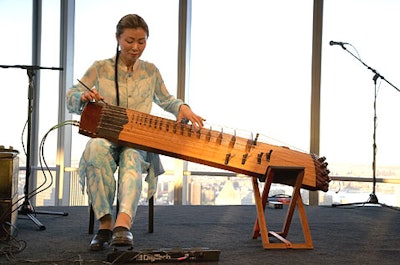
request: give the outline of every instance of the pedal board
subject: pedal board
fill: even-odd
[[[112,262],[113,264],[124,263],[153,263],[160,262],[158,263],[173,262],[211,262],[219,260],[220,250],[213,250],[206,248],[163,248],[159,249],[133,250],[126,251],[116,250],[113,252],[108,254],[107,259],[108,262]]]

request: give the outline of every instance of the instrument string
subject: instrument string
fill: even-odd
[[[171,128],[185,132],[189,135],[196,135],[198,138],[203,137],[208,138],[215,141],[216,138],[221,137],[222,132],[222,138],[231,140],[232,137],[246,139],[245,136],[239,136],[235,133],[239,130],[232,128],[227,128],[234,132],[233,134],[225,133],[222,131],[228,127],[216,126],[217,127],[221,128],[221,131],[213,130],[212,126],[216,125],[210,125],[209,128],[204,128],[204,127],[200,129],[196,128],[191,124],[180,124],[178,127],[178,122],[173,120],[136,111],[130,110],[133,115],[134,120],[141,125],[157,128],[163,131],[169,131]],[[306,153],[308,152],[299,148],[266,135],[257,133],[258,137],[256,136],[254,140],[252,136],[247,140],[261,142],[273,145],[284,146],[297,151]],[[119,107],[107,105],[107,111],[111,117],[111,119],[115,119],[124,122],[119,117],[126,115],[126,109]],[[113,127],[114,124],[108,124]],[[250,131],[249,134],[253,134]]]
[[[163,133],[170,133],[206,139],[209,142],[219,143],[219,146],[215,146],[216,150],[221,146],[226,146],[226,164],[237,155],[240,154],[245,164],[251,158],[254,163],[266,158],[267,154],[271,154],[272,147],[278,148],[272,145],[261,142],[258,133],[255,138],[247,139],[243,137],[236,136],[236,129],[233,135],[220,131],[214,131],[211,126],[209,129],[203,128],[199,129],[190,124],[183,124],[176,121],[140,112],[129,110],[129,117],[123,118],[127,116],[127,110],[123,108],[115,106],[107,105],[101,115],[102,119],[101,129],[109,131],[117,134],[124,128],[121,126],[129,126],[130,123],[137,132],[143,132],[144,136],[148,134],[149,130],[153,132],[156,129]],[[207,151],[210,151],[210,146],[200,146],[194,142],[184,142],[187,147],[200,150],[205,147]],[[288,160],[283,157],[282,160]],[[256,148],[259,144],[260,148]]]
[[[132,118],[128,125],[131,124],[138,130],[148,131],[149,128],[158,129],[161,131],[166,132],[184,135],[191,137],[204,138],[211,142],[216,142],[221,139],[220,143],[223,144],[227,142],[229,143],[234,136],[237,139],[245,139],[238,137],[223,132],[223,130],[219,131],[214,131],[211,126],[209,129],[205,128],[194,128],[194,126],[190,124],[185,124],[152,115],[139,112],[132,112]],[[116,124],[115,122],[123,124],[126,124],[126,119],[120,117],[126,114],[126,110],[122,111],[118,109],[110,108],[102,114],[104,118],[103,121],[104,129],[110,130],[118,133],[122,127]],[[241,141],[236,140],[234,147],[238,146],[244,148],[248,144],[242,144]],[[242,141],[249,141],[246,139]]]

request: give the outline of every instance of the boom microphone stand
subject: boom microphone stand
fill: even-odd
[[[380,206],[386,206],[385,204],[379,203],[378,199],[375,193],[376,189],[376,152],[377,148],[376,141],[376,127],[377,117],[376,110],[377,88],[377,81],[379,78],[387,82],[391,86],[400,92],[400,90],[395,86],[387,80],[374,69],[369,66],[365,63],[358,57],[356,56],[347,49],[346,49],[345,45],[350,43],[330,41],[329,45],[338,45],[340,46],[360,62],[368,69],[372,71],[374,75],[372,79],[374,83],[374,99],[373,106],[374,110],[373,125],[373,160],[372,164],[373,174],[373,188],[372,192],[369,196],[368,200],[364,202],[360,202],[343,204],[332,204],[332,207],[357,205],[361,206],[365,206],[365,204],[377,205]]]
[[[29,78],[28,93],[28,108],[27,131],[26,170],[24,192],[24,200],[19,209],[19,214],[25,215],[30,219],[38,226],[40,230],[44,230],[47,228],[36,218],[36,214],[41,214],[58,215],[67,216],[69,213],[61,212],[39,211],[35,211],[29,200],[31,195],[29,192],[29,183],[31,172],[31,156],[32,120],[33,102],[33,98],[35,87],[35,81],[36,71],[41,69],[56,70],[63,70],[62,68],[48,67],[33,66],[21,65],[0,65],[1,68],[18,68],[27,70],[27,74]]]

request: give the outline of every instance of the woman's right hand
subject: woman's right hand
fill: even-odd
[[[92,101],[90,102],[97,101],[103,101],[104,99],[104,97],[100,95],[96,89],[92,89],[91,91],[86,91],[81,94],[81,101],[83,102]]]

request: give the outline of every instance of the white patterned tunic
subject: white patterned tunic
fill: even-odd
[[[142,187],[142,173],[148,173],[145,180],[149,183],[148,198],[154,195],[157,185],[157,176],[164,172],[158,156],[148,152],[114,144],[105,139],[94,138],[89,140],[82,155],[79,167],[80,181],[84,190],[86,180],[89,202],[93,207],[97,220],[106,214],[112,214],[112,206],[116,189],[114,174],[119,166],[118,187],[119,211],[127,213],[134,220]],[[174,97],[168,92],[158,69],[154,64],[138,59],[133,66],[133,73],[128,73],[125,65],[119,59],[118,68],[119,99],[119,106],[147,113],[151,112],[153,102],[165,110],[177,116],[183,101]],[[88,69],[80,81],[90,88],[96,88],[107,104],[117,105],[115,81],[115,55],[113,58],[97,61]],[[79,83],[67,91],[67,108],[72,113],[81,114],[84,104],[80,99],[83,92],[87,91],[83,85]]]

